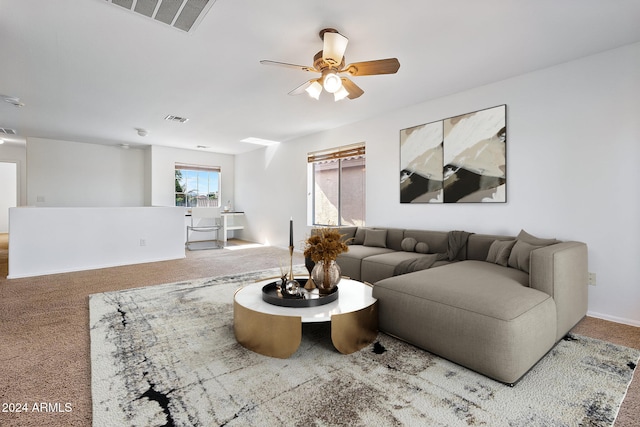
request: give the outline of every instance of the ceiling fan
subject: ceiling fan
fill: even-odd
[[[291,91],[288,95],[297,95],[307,92],[311,97],[318,99],[323,89],[330,93],[334,94],[334,100],[338,101],[345,98],[356,99],[365,92],[347,77],[342,76],[338,74],[347,74],[351,76],[360,76],[386,74],[393,74],[397,72],[400,66],[398,59],[392,58],[353,63],[345,66],[345,59],[344,54],[348,42],[347,38],[334,29],[327,28],[320,31],[319,35],[323,43],[323,49],[314,56],[313,66],[304,66],[261,59],[260,64],[281,66],[298,69],[304,71],[320,73],[320,77],[308,81]]]

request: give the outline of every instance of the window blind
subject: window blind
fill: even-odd
[[[350,158],[365,156],[365,143],[359,143],[341,147],[308,153],[308,162],[311,163],[332,160]]]
[[[220,172],[221,168],[218,166],[211,166],[199,165],[179,163],[175,163],[175,169],[178,170],[190,170],[201,171],[216,172]]]

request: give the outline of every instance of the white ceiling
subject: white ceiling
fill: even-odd
[[[194,31],[186,33],[102,0],[0,0],[0,94],[18,97],[26,105],[20,109],[2,101],[0,108],[0,127],[17,129],[20,138],[5,138],[11,142],[36,137],[103,144],[158,145],[195,149],[200,145],[219,153],[242,153],[258,146],[238,141],[248,137],[282,141],[350,123],[397,109],[635,42],[640,41],[640,0],[399,0],[394,2],[375,0],[217,0]],[[365,92],[359,99],[336,102],[325,93],[318,102],[305,95],[289,96],[288,92],[315,75],[287,68],[260,65],[259,60],[266,59],[312,66],[313,55],[321,49],[320,29],[332,26],[348,37],[347,62],[397,57],[402,65],[396,75],[352,77]],[[167,114],[190,118],[184,125],[163,120]],[[146,128],[149,136],[139,137],[135,128]]]

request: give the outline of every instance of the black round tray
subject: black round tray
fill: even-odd
[[[320,295],[318,289],[310,291],[303,289],[308,279],[296,279],[300,284],[302,295],[305,297],[299,296],[291,296],[283,293],[282,296],[278,295],[277,288],[277,284],[281,281],[272,282],[266,285],[262,289],[262,299],[266,302],[270,304],[287,307],[293,307],[297,308],[312,307],[324,305],[335,301],[338,297],[338,287],[336,286],[330,294]]]

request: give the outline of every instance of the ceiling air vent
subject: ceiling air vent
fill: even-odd
[[[170,121],[182,123],[188,122],[187,121],[190,119],[172,115],[169,115],[165,117],[165,120]]]
[[[122,7],[136,13],[183,31],[188,32],[194,31],[216,0],[105,0],[108,2]]]
[[[17,134],[16,130],[7,128],[0,128],[0,134],[11,135],[15,135]]]

